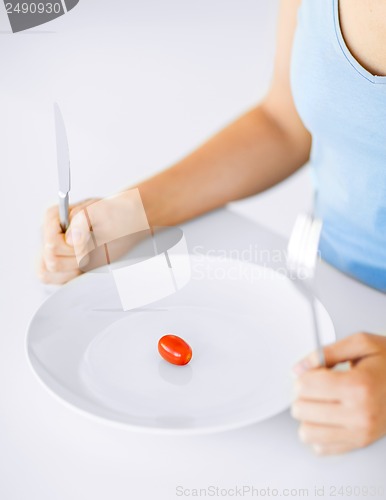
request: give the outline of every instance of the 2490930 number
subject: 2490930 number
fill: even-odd
[[[28,13],[33,14],[37,13],[42,14],[44,13],[49,14],[58,14],[62,11],[62,7],[61,3],[27,3],[18,3],[14,5],[10,3],[6,3],[6,10],[8,14],[16,13],[19,14],[26,14]]]

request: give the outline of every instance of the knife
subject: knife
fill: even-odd
[[[59,201],[59,210],[60,226],[64,234],[69,226],[69,203],[70,181],[70,163],[69,150],[66,130],[62,114],[57,103],[54,103],[54,113],[56,137],[58,174],[59,184],[59,189],[58,193]]]

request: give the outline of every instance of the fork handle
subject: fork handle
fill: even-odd
[[[312,312],[313,328],[315,339],[316,348],[318,356],[318,362],[320,367],[326,367],[326,362],[323,347],[321,344],[321,341],[319,323],[317,316],[316,305],[316,300],[313,295],[309,294],[310,305]]]

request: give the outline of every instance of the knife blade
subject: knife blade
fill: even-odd
[[[65,125],[61,111],[58,104],[54,102],[54,114],[56,138],[58,175],[59,185],[58,195],[59,199],[59,209],[60,225],[63,232],[65,232],[69,225],[69,194],[71,186],[70,175],[70,160],[67,136]]]

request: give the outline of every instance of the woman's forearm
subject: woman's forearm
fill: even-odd
[[[138,185],[147,214],[151,225],[172,225],[180,223],[232,201],[258,193],[280,182],[298,169],[307,161],[310,145],[307,135],[294,134],[275,119],[264,105],[260,105],[220,132],[197,150],[175,165]]]

